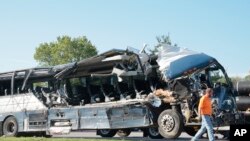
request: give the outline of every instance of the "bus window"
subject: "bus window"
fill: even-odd
[[[5,81],[0,82],[0,96],[10,95],[11,91],[11,81],[9,80]]]
[[[41,82],[34,82],[33,85],[33,90],[37,93],[42,93],[42,89],[47,93],[48,93],[52,91],[52,87],[49,86],[49,82],[48,81],[45,81]]]
[[[14,94],[18,94],[25,93],[25,91],[22,91],[23,80],[15,80],[14,89]]]
[[[80,78],[71,78],[70,80],[69,78],[70,86],[70,90],[71,90],[69,94],[69,96],[71,99],[70,104],[73,105],[78,105],[81,101],[82,100],[84,99],[84,94],[86,91],[84,87],[85,86],[82,86]]]

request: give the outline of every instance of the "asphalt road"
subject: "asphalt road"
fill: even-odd
[[[168,139],[152,139],[144,137],[143,136],[142,132],[132,132],[129,136],[129,137],[124,138],[120,138],[120,137],[116,135],[116,136],[112,138],[113,139],[131,140],[138,141],[167,141],[165,140],[172,141],[187,141],[191,140],[191,136],[187,135],[186,133],[182,133],[180,137],[179,138],[174,140]],[[80,132],[71,132],[70,134],[66,135],[56,135],[52,137],[59,138],[83,138],[96,139],[100,139],[101,137],[97,135],[95,131],[84,131]],[[220,139],[215,140],[218,141],[225,141],[227,140]],[[201,141],[207,141],[207,139],[201,139]],[[222,138],[220,137],[222,136],[218,135],[219,138]],[[107,139],[112,139],[111,138],[105,138]]]

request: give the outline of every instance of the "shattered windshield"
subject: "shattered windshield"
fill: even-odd
[[[209,74],[211,85],[214,86],[218,84],[222,84],[226,85],[229,83],[227,83],[225,75],[222,70],[218,68],[213,68],[213,66],[211,70],[210,68]]]

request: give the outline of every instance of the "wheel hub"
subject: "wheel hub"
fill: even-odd
[[[109,134],[110,130],[108,129],[102,129],[99,131],[103,134]]]
[[[164,115],[161,121],[161,123],[163,127],[164,130],[168,132],[171,132],[169,131],[173,130],[174,126],[175,128],[175,123],[173,117],[169,115]]]
[[[159,134],[158,129],[156,128],[150,128],[149,130],[150,134],[154,136],[158,136]]]
[[[13,124],[12,122],[8,124],[7,129],[8,132],[13,133],[15,131],[15,127],[14,122]]]

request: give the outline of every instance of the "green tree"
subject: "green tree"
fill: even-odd
[[[84,36],[79,37],[75,38],[72,38],[68,36],[59,36],[58,38],[57,36],[57,41],[47,43],[43,43],[39,45],[36,49],[34,56],[34,58],[40,65],[45,66],[52,66],[56,65],[69,63],[78,61],[97,55],[98,52],[95,46]]]
[[[244,77],[244,80],[246,80],[250,81],[250,75],[248,75]]]
[[[169,35],[163,35],[161,36],[157,36],[156,39],[158,43],[156,46],[160,46],[161,44],[165,44],[172,45],[172,43]]]
[[[163,44],[172,45],[171,39],[169,34],[167,35],[156,36],[157,43],[154,48],[150,50],[151,55],[152,54],[156,54],[154,53],[158,52],[158,48]],[[174,46],[177,46],[177,44],[174,44]]]

